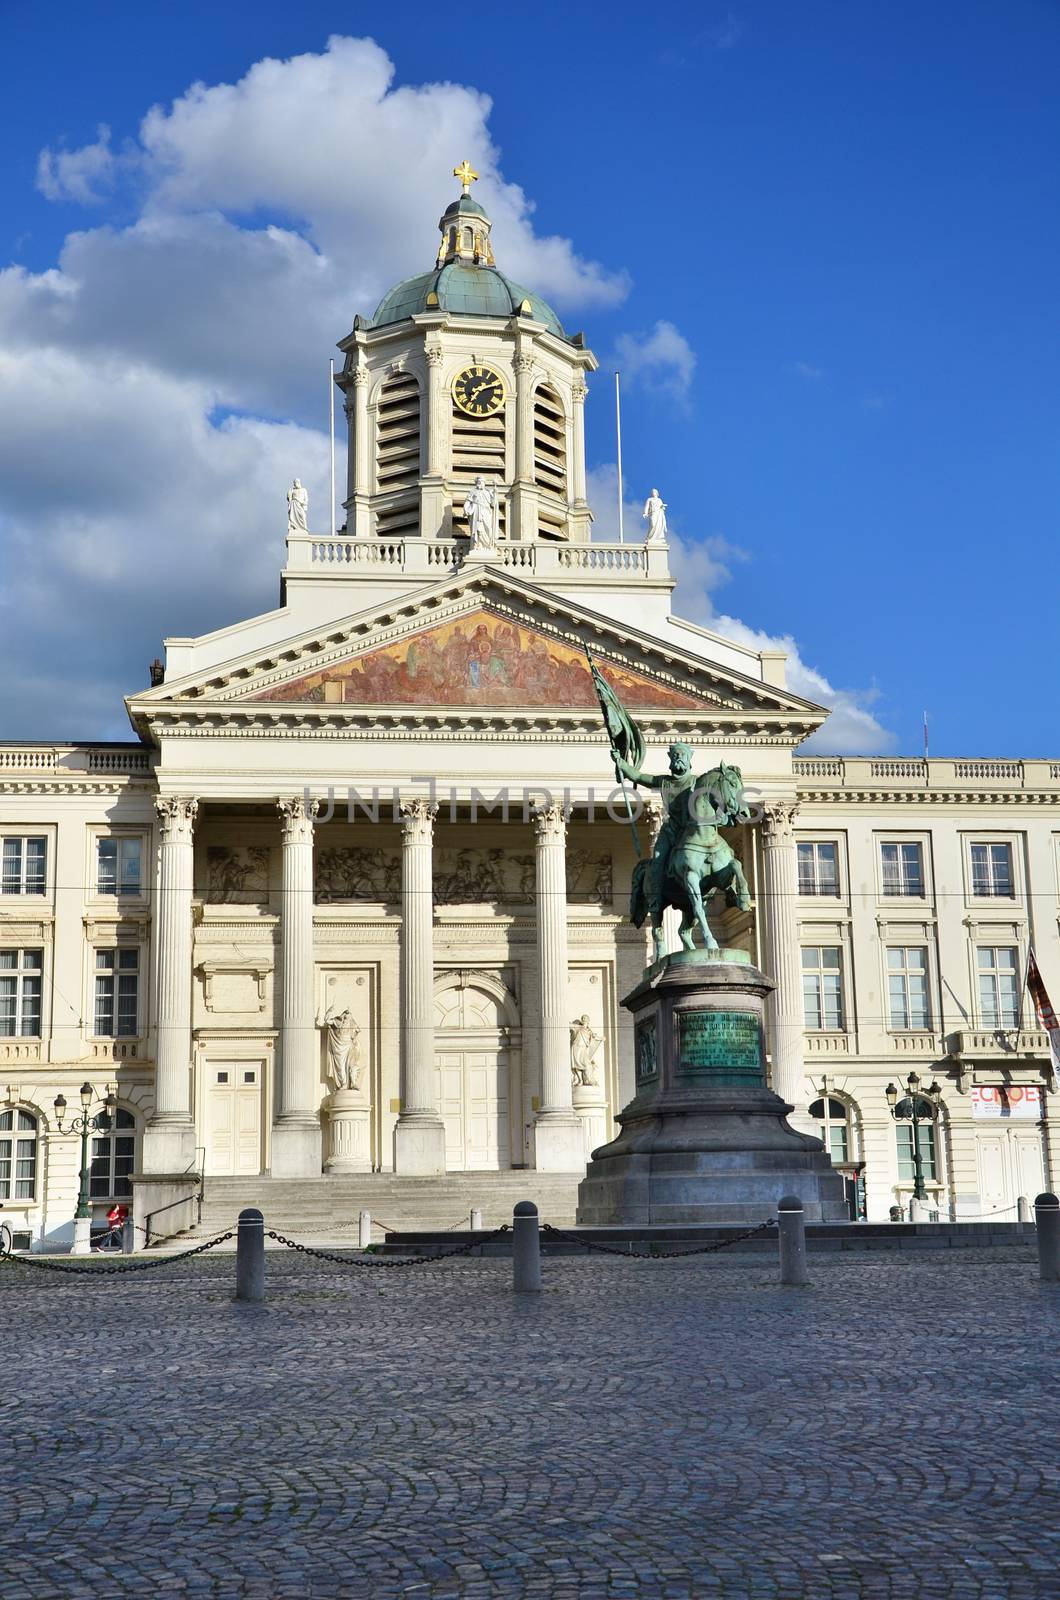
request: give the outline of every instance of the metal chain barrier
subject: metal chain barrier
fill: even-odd
[[[317,1259],[345,1267],[377,1269],[401,1268],[433,1263],[458,1256],[469,1255],[479,1249],[482,1245],[510,1234],[511,1226],[506,1224],[490,1232],[483,1232],[473,1242],[446,1250],[438,1254],[390,1260],[374,1256],[355,1258],[339,1255],[296,1242],[272,1230],[266,1230],[266,1237],[290,1249]]]
[[[0,1260],[18,1266],[56,1272],[60,1274],[88,1274],[95,1277],[118,1273],[122,1274],[174,1264],[204,1253],[235,1237],[234,1232],[228,1231],[192,1248],[177,1254],[164,1255],[138,1261],[127,1258],[109,1265],[87,1265],[83,1266],[63,1265],[34,1256],[15,1255],[5,1250],[0,1250]]]
[[[680,1250],[661,1252],[657,1250],[641,1251],[624,1249],[599,1243],[575,1234],[558,1229],[549,1224],[541,1224],[541,1234],[548,1238],[574,1243],[587,1250],[632,1259],[667,1260],[718,1252],[776,1227],[777,1218],[770,1218],[766,1222],[722,1241]]]

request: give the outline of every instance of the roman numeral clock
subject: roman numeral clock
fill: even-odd
[[[453,380],[452,393],[455,406],[470,417],[487,417],[496,414],[504,404],[506,396],[502,376],[488,365],[474,364],[460,371]]]

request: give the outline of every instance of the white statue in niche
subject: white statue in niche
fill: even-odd
[[[482,553],[493,553],[497,552],[499,533],[499,516],[496,489],[486,483],[482,476],[477,476],[464,501],[463,510],[468,522],[471,552]]]
[[[667,542],[668,528],[666,514],[666,504],[659,495],[657,488],[653,488],[645,504],[642,515],[648,524],[646,544],[658,544]]]
[[[588,1015],[584,1015],[570,1024],[572,1081],[574,1087],[599,1087],[598,1066],[594,1058],[604,1038],[592,1028]]]
[[[299,479],[295,478],[291,487],[287,492],[288,520],[288,534],[308,534],[308,493]]]
[[[333,1090],[338,1091],[360,1089],[364,1066],[360,1059],[359,1040],[360,1028],[347,1007],[337,1011],[329,1009],[317,1025],[325,1030],[327,1049],[327,1063],[326,1076]]]

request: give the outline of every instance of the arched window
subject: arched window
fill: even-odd
[[[469,227],[464,229],[463,236],[464,250],[473,251],[473,230]]]
[[[563,538],[566,524],[567,478],[566,447],[566,424],[562,403],[555,391],[543,385],[536,390],[534,400],[534,480],[543,494],[539,504],[539,531],[544,537]]]
[[[0,1200],[34,1200],[36,1196],[37,1159],[39,1126],[37,1117],[21,1107],[0,1111]]]
[[[818,1132],[833,1163],[847,1163],[852,1159],[853,1143],[851,1132],[849,1107],[837,1098],[831,1096],[815,1100],[809,1107],[809,1114],[819,1125]]]
[[[93,1137],[90,1173],[90,1198],[94,1200],[115,1199],[129,1199],[132,1194],[131,1178],[135,1161],[135,1119],[131,1111],[118,1107],[110,1131]]]
[[[925,1182],[934,1183],[939,1179],[938,1148],[936,1137],[936,1122],[920,1122],[916,1129],[916,1141],[919,1152],[922,1176]],[[914,1157],[914,1130],[910,1121],[895,1123],[899,1183],[914,1183],[916,1175],[916,1163]]]

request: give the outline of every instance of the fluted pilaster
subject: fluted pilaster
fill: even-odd
[[[762,830],[763,848],[764,933],[769,975],[777,986],[770,1002],[772,1041],[772,1087],[782,1098],[798,1107],[803,1102],[804,1049],[804,1022],[797,913],[797,862],[794,826],[797,804],[793,801],[775,801],[764,806]]]
[[[572,1105],[568,992],[569,969],[566,878],[566,817],[562,804],[555,802],[537,809],[535,816],[537,937],[541,1014],[541,1106],[535,1121],[535,1157],[538,1170],[577,1171],[585,1164],[580,1124]]]
[[[417,1176],[445,1171],[445,1129],[436,1101],[434,1043],[433,873],[432,869],[434,820],[439,807],[421,796],[401,802],[402,850],[401,1051],[401,1111],[394,1132],[394,1170]]]
[[[191,797],[163,796],[156,801],[160,835],[157,920],[158,959],[157,1036],[154,1113],[144,1138],[143,1163],[145,1172],[182,1172],[194,1156],[194,1129],[192,1109],[191,1052],[193,829],[199,802]]]
[[[273,1132],[272,1172],[278,1175],[317,1175],[321,1169],[319,1039],[315,1021],[313,921],[313,828],[318,802],[298,796],[279,800],[282,845],[281,931],[282,939],[282,1004],[276,1104],[277,1114]]]

